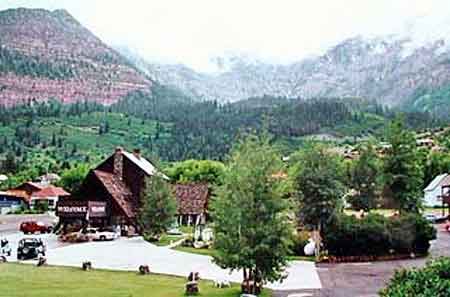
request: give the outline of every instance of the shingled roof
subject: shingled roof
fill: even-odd
[[[191,183],[187,184],[175,184],[175,191],[177,203],[177,211],[179,215],[196,214],[201,214],[206,212],[208,204],[209,192],[208,185],[204,183]]]
[[[93,170],[94,174],[103,185],[105,189],[106,189],[118,206],[123,211],[126,216],[130,218],[134,218],[137,212],[137,205],[133,199],[133,195],[129,188],[125,184],[120,178],[113,174],[103,171],[97,170]]]
[[[32,194],[32,197],[40,198],[55,197],[68,196],[71,194],[67,192],[62,188],[58,187],[57,187],[50,185]]]

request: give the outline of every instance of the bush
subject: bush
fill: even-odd
[[[443,297],[450,296],[450,258],[440,258],[428,262],[425,267],[420,269],[402,270],[397,271],[387,287],[380,292],[380,296],[385,297],[399,297],[404,296],[427,297]]]
[[[310,234],[308,231],[299,231],[294,238],[293,242],[292,251],[293,252],[295,256],[305,256],[304,252],[304,248],[307,243],[309,242]]]
[[[45,213],[49,210],[49,206],[47,201],[37,201],[34,207],[34,209],[37,213],[41,214]]]
[[[436,231],[432,225],[419,215],[415,214],[408,214],[396,217],[389,218],[376,214],[370,214],[361,219],[351,216],[342,215],[324,229],[323,238],[323,242],[330,255],[337,256],[382,256],[392,254],[407,254],[411,253],[422,254],[426,254],[430,246],[429,241],[436,237]]]

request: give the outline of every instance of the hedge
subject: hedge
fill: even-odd
[[[329,254],[335,256],[382,256],[396,254],[426,254],[430,246],[429,241],[436,238],[436,231],[432,225],[421,216],[417,214],[407,214],[389,218],[376,214],[370,214],[361,219],[352,216],[342,215],[336,218],[334,222],[325,227],[323,233],[323,243]]]
[[[425,267],[420,269],[402,270],[396,271],[396,272],[387,287],[380,292],[380,297],[401,297],[405,296],[424,297],[446,297],[450,296],[450,258],[438,258],[440,259],[431,260]]]

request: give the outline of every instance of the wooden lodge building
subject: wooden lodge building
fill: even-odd
[[[117,147],[114,153],[94,169],[90,171],[85,179],[77,196],[58,202],[57,213],[63,226],[76,223],[101,227],[109,226],[133,231],[140,233],[137,221],[139,208],[142,200],[146,179],[156,175],[159,175],[168,180],[166,176],[157,170],[153,164],[140,155],[139,151],[129,152]],[[203,223],[207,215],[207,203],[209,195],[207,184],[188,184],[186,185],[175,185],[174,191],[176,195],[178,213],[177,218],[179,223],[186,224]]]

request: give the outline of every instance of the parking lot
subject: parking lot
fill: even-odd
[[[220,279],[236,282],[241,282],[242,274],[238,272],[230,273],[214,264],[211,257],[177,251],[164,247],[158,247],[145,241],[141,237],[123,238],[114,241],[100,242],[93,242],[74,244],[64,244],[58,241],[56,235],[52,234],[32,235],[24,235],[17,231],[18,225],[17,218],[8,218],[8,223],[2,225],[12,224],[11,226],[3,229],[8,231],[0,232],[0,237],[7,237],[13,249],[13,254],[8,261],[16,261],[17,242],[23,237],[33,237],[42,238],[47,245],[47,260],[49,265],[56,265],[80,267],[82,262],[91,261],[94,268],[136,271],[140,265],[149,265],[151,272],[185,277],[192,271],[199,272],[202,278],[211,280]],[[302,261],[293,261],[288,269],[289,275],[282,283],[273,283],[267,286],[273,289],[278,290],[319,289],[321,284],[314,262]],[[28,263],[34,263],[34,261],[24,261]],[[52,218],[45,218],[46,221]],[[5,222],[5,218],[1,218]]]

